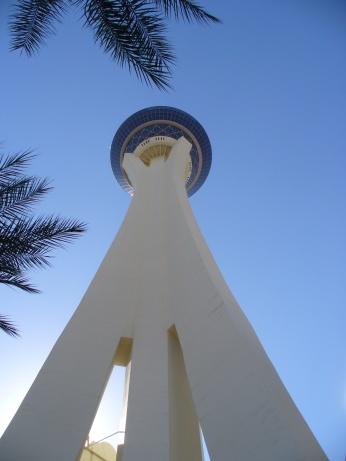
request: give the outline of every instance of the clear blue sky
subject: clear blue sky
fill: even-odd
[[[202,2],[223,19],[223,25],[210,27],[172,25],[169,30],[179,58],[174,76],[174,91],[164,93],[146,87],[115,65],[92,41],[89,33],[81,28],[78,13],[69,14],[39,55],[31,59],[8,52],[8,35],[5,21],[11,1],[5,0],[0,5],[0,45],[1,61],[0,136],[5,152],[34,147],[39,155],[29,172],[53,178],[55,189],[39,209],[81,218],[90,224],[88,233],[66,251],[57,252],[52,269],[31,274],[33,280],[44,292],[35,297],[0,286],[2,313],[11,315],[20,327],[23,336],[18,341],[0,334],[1,369],[0,430],[4,429],[59,334],[76,307],[117,231],[126,212],[130,199],[115,182],[109,162],[109,148],[116,129],[124,119],[140,108],[153,105],[172,105],[188,111],[204,125],[213,146],[213,164],[208,180],[191,201],[201,228],[227,281],[251,322],[290,393],[331,461],[343,461],[346,455],[346,209],[346,6],[344,0],[230,0],[226,2]],[[108,419],[110,404],[114,405],[114,417],[118,407],[109,396]],[[111,419],[109,433],[117,429]],[[115,397],[118,384],[108,394]],[[102,427],[94,436],[103,435]]]

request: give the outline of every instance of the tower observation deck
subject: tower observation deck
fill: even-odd
[[[111,162],[114,174],[121,186],[128,192],[133,193],[133,187],[122,165],[125,153],[131,153],[139,157],[148,165],[152,158],[163,155],[167,157],[176,140],[183,136],[191,143],[190,155],[191,159],[186,170],[186,189],[189,196],[195,193],[202,185],[208,176],[211,165],[212,153],[210,142],[207,134],[201,124],[189,114],[179,109],[166,106],[154,106],[139,111],[130,116],[119,128],[114,137],[111,148]]]

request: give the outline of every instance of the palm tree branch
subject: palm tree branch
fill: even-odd
[[[169,65],[173,62],[174,58],[167,40],[164,35],[165,27],[162,19],[156,8],[149,7],[146,0],[84,0],[84,12],[86,23],[94,32],[95,41],[99,43],[103,48],[109,54],[123,66],[127,65],[130,71],[133,70],[139,78],[150,84],[152,83],[162,89],[168,87],[168,79],[170,75]]]
[[[57,247],[62,247],[76,237],[86,229],[86,225],[76,220],[64,219],[54,216],[34,218],[28,216],[31,206],[37,202],[50,188],[46,179],[40,179],[22,176],[24,167],[28,165],[33,156],[29,150],[25,152],[0,158],[0,283],[23,290],[30,293],[39,293],[38,289],[31,284],[25,276],[24,270],[34,267],[48,266],[51,250]],[[0,329],[11,335],[19,335],[16,327],[5,317],[0,315]]]
[[[29,55],[33,54],[45,40],[47,36],[55,32],[54,22],[60,20],[66,5],[64,0],[17,0],[14,13],[11,17],[10,22],[10,29],[12,36],[12,50],[23,50]]]
[[[171,48],[161,34],[165,32],[162,20],[157,14],[156,10],[145,6],[145,2],[137,0],[123,0],[123,13],[126,21],[129,25],[132,32],[133,38],[141,43],[150,59],[157,59],[161,65],[174,62],[174,57],[172,53]]]
[[[0,269],[0,283],[3,284],[17,288],[30,293],[38,293],[40,292],[37,288],[30,284],[28,280],[21,274],[13,276],[3,273]]]
[[[189,22],[196,21],[202,23],[207,23],[212,22],[217,23],[221,22],[220,19],[209,13],[194,0],[151,0],[160,8],[161,8],[166,16],[173,16],[177,19],[181,18]]]
[[[11,320],[7,319],[9,318],[5,316],[0,314],[0,329],[2,330],[9,335],[14,337],[19,336],[19,332],[18,330]]]
[[[9,274],[13,274],[19,273],[23,270],[26,270],[32,268],[42,268],[51,266],[50,261],[51,256],[48,249],[46,251],[42,250],[40,252],[36,251],[29,251],[25,252],[18,250],[13,249],[13,247],[9,246],[3,250],[3,252],[0,257],[0,270]]]
[[[40,267],[49,265],[49,259],[51,250],[58,247],[62,247],[67,243],[76,238],[80,233],[84,232],[86,228],[85,224],[73,219],[62,219],[58,217],[51,216],[51,217],[28,219],[22,219],[15,221],[9,226],[0,227],[0,264],[3,263],[10,267],[19,269],[33,267]]]
[[[0,223],[3,224],[11,220],[27,215],[33,205],[45,195],[52,187],[49,187],[47,179],[38,179],[34,177],[21,177],[23,178],[16,179],[0,186]]]
[[[24,170],[35,156],[31,150],[27,150],[22,152],[17,153],[6,156],[0,156],[0,187],[17,178]]]

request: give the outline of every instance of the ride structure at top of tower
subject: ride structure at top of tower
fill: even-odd
[[[192,145],[190,153],[191,163],[187,166],[185,178],[187,192],[190,197],[201,187],[208,175],[211,166],[212,152],[208,136],[201,124],[189,114],[179,109],[167,106],[155,106],[140,110],[128,118],[119,128],[114,136],[111,148],[111,163],[114,174],[121,187],[132,194],[134,189],[122,166],[124,154],[129,153],[136,155],[148,166],[154,157],[163,156],[167,157],[173,144],[183,135]]]

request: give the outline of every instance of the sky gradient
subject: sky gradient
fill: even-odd
[[[190,201],[202,231],[226,280],[253,326],[289,392],[331,461],[344,461],[346,454],[346,265],[346,155],[346,6],[343,0],[230,0],[226,2],[202,1],[224,21],[222,25],[206,27],[172,23],[168,29],[178,57],[173,80],[174,89],[165,93],[145,86],[116,65],[93,42],[90,33],[82,28],[78,12],[72,10],[40,53],[32,59],[8,51],[9,39],[6,21],[12,1],[4,0],[0,7],[1,100],[0,109],[0,136],[3,151],[11,152],[33,147],[38,155],[28,172],[52,178],[55,189],[38,208],[41,213],[50,212],[82,219],[88,223],[89,232],[66,250],[57,252],[50,270],[32,272],[32,280],[42,291],[41,295],[27,295],[0,285],[1,313],[10,315],[20,328],[22,337],[18,340],[0,334],[1,371],[0,432],[4,430],[61,331],[77,306],[121,224],[131,199],[117,184],[110,167],[109,150],[116,129],[133,112],[151,105],[171,105],[191,113],[205,128],[212,143],[213,161],[208,180]],[[121,399],[120,378],[112,377],[93,436],[98,439],[116,430]]]

